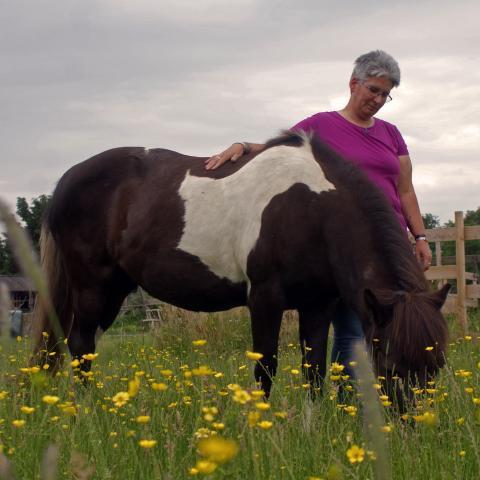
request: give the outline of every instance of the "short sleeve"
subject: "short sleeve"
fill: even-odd
[[[309,132],[312,128],[312,117],[309,117],[305,119],[297,123],[297,124],[290,128],[291,131],[298,131]]]
[[[405,155],[409,155],[409,153],[408,148],[404,139],[400,132],[396,126],[393,126],[393,132],[397,146],[397,155],[400,156]]]

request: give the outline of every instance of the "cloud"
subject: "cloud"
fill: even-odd
[[[380,47],[397,57],[402,69],[402,84],[394,93],[394,100],[382,110],[381,117],[398,125],[407,140],[413,158],[415,180],[422,209],[440,216],[442,221],[452,217],[454,209],[476,208],[479,180],[476,155],[480,146],[480,68],[478,64],[480,37],[477,21],[480,13],[478,2],[408,1],[393,5],[378,1],[304,2],[238,0],[227,3],[219,0],[193,1],[180,0],[150,1],[105,0],[96,2],[73,0],[36,2],[17,0],[2,9],[0,20],[3,36],[9,40],[0,44],[0,99],[2,106],[0,121],[0,143],[2,147],[0,194],[14,204],[16,195],[30,197],[51,191],[57,179],[68,167],[102,150],[118,145],[162,146],[194,155],[209,155],[240,139],[261,142],[316,111],[341,108],[347,99],[349,78],[356,55]]]

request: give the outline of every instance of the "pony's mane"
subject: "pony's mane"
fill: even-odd
[[[394,291],[386,289],[379,289],[375,291],[378,304],[392,306],[392,321],[385,326],[388,338],[391,345],[390,352],[395,352],[395,359],[400,364],[408,364],[409,369],[417,372],[425,368],[431,371],[436,367],[443,365],[448,335],[448,326],[439,310],[441,305],[440,292],[418,292]],[[374,329],[369,336],[377,334]]]
[[[435,308],[432,304],[432,294],[424,293],[411,294],[406,294],[394,307],[393,321],[391,323],[391,334],[390,341],[394,343],[394,351],[403,352],[404,358],[408,360],[409,366],[414,372],[426,367],[429,370],[443,366],[448,334],[448,327],[443,317],[438,312],[437,316],[431,316]]]
[[[374,240],[375,246],[393,273],[399,289],[411,292],[422,292],[428,289],[428,284],[412,252],[412,248],[390,204],[384,194],[366,175],[360,168],[351,161],[346,160],[323,143],[315,135],[302,132],[285,131],[280,135],[266,142],[266,148],[282,145],[300,147],[309,143],[313,154],[323,170],[327,179],[337,186],[341,186],[348,190],[355,200],[355,204],[371,222],[371,226],[375,231]]]

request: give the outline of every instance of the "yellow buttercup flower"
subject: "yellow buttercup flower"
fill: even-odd
[[[98,356],[98,353],[90,353],[82,355],[82,357],[84,360],[91,361],[95,360]]]
[[[344,370],[345,366],[336,362],[333,362],[330,367],[330,372],[334,374],[339,374]]]
[[[249,426],[252,427],[256,425],[260,420],[261,416],[261,413],[256,411],[251,411],[253,412],[249,412],[247,418]]]
[[[139,391],[140,385],[140,378],[137,376],[135,376],[134,379],[129,381],[128,386],[128,393],[129,397],[133,397],[137,395]]]
[[[32,374],[37,373],[40,371],[40,367],[36,366],[31,366],[33,367],[26,367],[20,368],[20,371],[23,373],[30,373]]]
[[[63,412],[73,416],[77,414],[77,410],[75,406],[71,405],[67,405],[61,408]]]
[[[265,392],[262,390],[252,390],[250,393],[251,397],[255,399],[261,398],[265,396]]]
[[[16,428],[21,428],[25,425],[26,421],[24,420],[17,419],[12,421],[12,425]]]
[[[59,401],[59,397],[58,396],[46,395],[42,397],[42,401],[50,405],[54,405],[55,404]]]
[[[201,460],[197,461],[195,469],[199,472],[204,474],[208,474],[212,473],[216,470],[217,466],[217,464],[213,462],[206,460]]]
[[[202,365],[197,368],[192,369],[192,374],[196,376],[205,376],[212,375],[215,373],[210,367],[203,365]]]
[[[419,423],[425,423],[427,426],[432,427],[438,424],[438,418],[436,414],[428,411],[420,415],[413,416],[414,420]]]
[[[146,415],[136,416],[136,422],[140,424],[150,423],[150,416]]]
[[[239,448],[237,442],[233,440],[224,438],[218,435],[215,435],[208,438],[202,439],[198,442],[197,449],[200,455],[210,461],[216,463],[224,463],[232,459],[237,455]]]
[[[120,407],[124,405],[130,400],[130,396],[128,392],[120,392],[118,393],[112,397],[112,401],[113,401],[116,407]]]
[[[265,420],[258,422],[257,426],[258,425],[261,428],[267,430],[265,429],[270,429],[273,425],[274,424],[270,421]]]
[[[346,454],[348,459],[352,464],[359,463],[363,462],[365,454],[365,450],[357,445],[352,445],[352,447],[347,450]]]
[[[152,389],[156,391],[164,391],[168,389],[168,386],[164,383],[155,383],[155,382],[151,384]]]
[[[352,416],[356,416],[357,412],[357,407],[350,405],[345,407],[344,406],[344,411],[349,414],[348,415]]]
[[[22,413],[28,414],[32,414],[35,410],[35,408],[33,407],[26,406],[22,406],[20,409]]]
[[[263,358],[263,354],[261,353],[254,352],[250,351],[246,351],[246,357],[251,360],[257,361]]]
[[[240,390],[235,390],[233,397],[234,401],[241,404],[245,404],[251,400],[251,398],[250,394],[246,391],[242,389],[238,389]]]
[[[203,339],[200,339],[192,341],[192,344],[195,346],[202,346],[206,344],[207,342],[207,340]]]
[[[259,410],[264,411],[270,409],[270,404],[266,402],[257,402],[256,404],[255,402],[255,407]]]
[[[147,449],[150,449],[156,446],[157,442],[156,440],[151,440],[143,439],[138,442],[140,447]]]

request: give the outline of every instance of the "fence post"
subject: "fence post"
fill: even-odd
[[[465,234],[463,212],[461,211],[456,211],[455,214],[456,240],[456,259],[457,281],[457,311],[459,323],[461,328],[464,333],[467,331],[467,320],[466,297],[466,286],[465,263]]]
[[[435,252],[436,262],[436,266],[441,266],[442,264],[442,259],[441,242],[436,240],[435,245]],[[438,287],[441,287],[447,282],[443,280],[439,280],[438,283]]]

